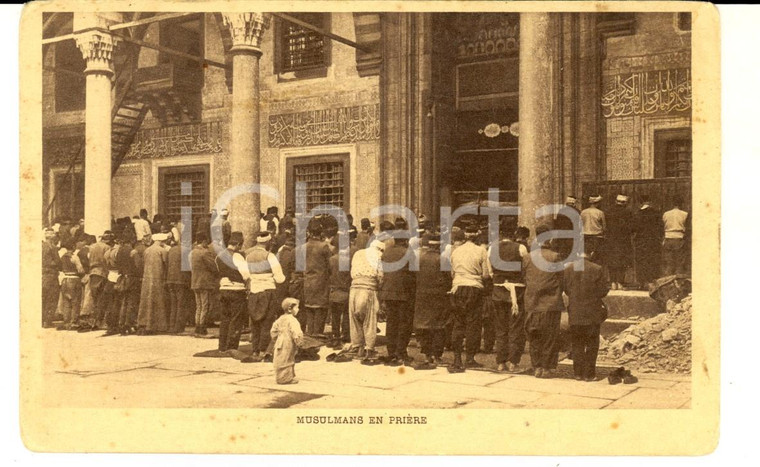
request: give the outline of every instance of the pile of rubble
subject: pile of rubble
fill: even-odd
[[[612,336],[609,341],[602,340],[600,344],[600,358],[613,361],[620,365],[636,368],[642,373],[658,372],[673,373],[691,373],[691,344],[692,298],[690,294],[679,302],[667,301],[666,312],[629,327],[617,335]]]

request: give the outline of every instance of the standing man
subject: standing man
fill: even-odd
[[[391,366],[397,366],[401,364],[410,364],[411,360],[407,352],[407,348],[411,337],[414,315],[413,301],[415,296],[416,276],[409,270],[409,263],[414,252],[409,248],[408,239],[398,236],[392,245],[387,246],[382,256],[382,262],[395,265],[384,273],[384,280],[378,294],[384,309],[387,313],[386,324],[387,352],[386,363]],[[407,222],[402,218],[395,221],[396,234],[408,230]],[[404,263],[402,267],[397,266],[400,261]]]
[[[231,222],[228,219],[229,213],[228,209],[224,208],[221,212],[222,224],[222,237],[223,245],[226,247],[229,243],[232,230]]]
[[[220,296],[221,304],[220,317],[219,340],[218,351],[223,352],[238,349],[242,330],[248,317],[246,310],[246,283],[250,277],[247,262],[240,252],[244,241],[242,232],[230,232],[229,240],[225,250],[219,253],[215,260],[216,265],[220,278]]]
[[[659,250],[662,243],[662,234],[663,230],[661,213],[649,203],[649,195],[641,195],[642,204],[634,216],[634,250],[636,274],[639,285],[645,289],[660,276],[660,257]]]
[[[495,347],[497,370],[512,373],[517,373],[521,371],[519,365],[524,348],[524,324],[525,320],[524,299],[525,289],[522,266],[517,270],[506,271],[494,266],[496,257],[505,262],[515,262],[522,265],[524,259],[528,257],[528,249],[514,240],[514,234],[516,227],[516,222],[503,222],[501,230],[501,238],[498,244],[490,246],[488,253],[488,269],[493,281],[492,299],[495,313],[494,325],[495,329]]]
[[[631,264],[631,255],[632,245],[631,240],[633,225],[633,217],[628,207],[628,196],[620,194],[616,198],[616,203],[607,215],[606,256],[606,263],[609,270],[612,290],[622,289],[626,270]]]
[[[581,212],[582,233],[584,237],[584,246],[588,247],[590,251],[595,251],[599,258],[601,255],[601,249],[604,242],[607,227],[605,213],[599,209],[599,205],[602,201],[602,197],[598,195],[594,195],[589,197],[590,206]]]
[[[451,252],[452,293],[452,310],[454,322],[451,339],[454,356],[454,363],[448,370],[453,373],[464,372],[466,367],[482,367],[480,363],[475,360],[475,354],[480,350],[480,334],[484,281],[488,277],[486,249],[475,244],[474,240],[478,234],[478,229],[473,225],[468,225],[464,231],[465,242]],[[466,362],[462,362],[462,350],[466,351]],[[463,340],[466,343],[463,350]]]
[[[130,232],[125,231],[121,240],[120,246],[115,256],[115,262],[117,270],[121,277],[117,283],[115,290],[117,306],[114,308],[117,312],[118,316],[116,326],[121,335],[127,335],[134,332],[136,324],[135,315],[135,311],[139,305],[140,278],[137,269],[137,265],[134,260],[134,250],[133,239]]]
[[[525,326],[530,346],[531,363],[534,369],[536,378],[551,378],[557,366],[559,346],[558,340],[560,328],[561,313],[564,309],[564,304],[562,296],[563,286],[563,270],[561,266],[557,268],[549,269],[547,265],[557,265],[561,261],[558,253],[554,251],[550,242],[546,242],[534,250],[524,259],[525,281],[526,287],[524,299],[525,308],[527,313]],[[540,223],[535,230],[536,236],[551,230],[549,226]]]
[[[168,260],[168,253],[164,245],[169,235],[162,233],[152,235],[153,244],[145,250],[143,265],[144,263],[143,277],[137,323],[138,327],[137,334],[144,335],[165,332],[168,326],[165,310],[165,284]]]
[[[57,307],[60,289],[58,279],[58,275],[61,268],[61,261],[56,243],[56,234],[52,228],[45,228],[44,233],[45,240],[42,243],[42,279],[41,283],[42,299],[42,328],[48,328],[52,327]]]
[[[303,285],[304,291],[303,312],[306,316],[306,334],[316,336],[323,334],[329,303],[330,247],[322,240],[322,229],[318,222],[314,222],[308,234],[307,244],[298,247],[300,251],[305,251],[306,264],[303,273]]]
[[[78,318],[81,300],[82,288],[81,277],[84,270],[76,254],[75,248],[75,243],[73,237],[69,236],[66,241],[62,241],[61,245],[64,253],[61,257],[61,270],[63,277],[60,286],[60,295],[58,307],[62,314],[64,320],[63,324],[57,327],[57,330],[72,330],[76,325]]]
[[[122,246],[124,240],[121,236],[115,239],[115,243],[112,248],[105,253],[106,265],[108,269],[108,275],[104,290],[101,295],[108,302],[105,319],[107,330],[104,336],[111,336],[119,333],[118,325],[121,301],[121,297],[117,290],[116,285],[121,279],[121,275],[118,269],[116,261],[116,257]],[[131,245],[128,247],[131,252]]]
[[[351,265],[351,275],[352,281],[349,293],[349,309],[351,344],[351,350],[356,352],[358,357],[368,364],[374,363],[377,357],[375,349],[377,326],[377,315],[380,308],[377,293],[383,281],[382,263],[381,258],[385,248],[385,243],[375,240],[365,249],[359,250],[354,254]]]
[[[282,284],[285,279],[281,266],[275,255],[269,251],[272,236],[267,230],[258,233],[256,245],[248,251],[246,259],[250,273],[250,285],[247,308],[251,321],[251,339],[252,351],[251,355],[241,360],[246,363],[262,361],[261,353],[266,351],[269,346],[271,327],[275,320],[280,304],[275,303],[276,284]],[[264,354],[263,361],[271,361],[272,356]]]
[[[593,261],[594,251],[588,251],[581,254],[579,259],[572,263],[566,265],[563,277],[563,286],[565,293],[569,298],[568,309],[574,375],[576,380],[595,381],[597,376],[595,369],[600,340],[600,326],[605,320],[607,316],[602,300],[607,294],[609,289],[603,268]]]
[[[357,250],[362,250],[366,248],[373,233],[374,226],[368,218],[362,218],[360,222],[360,226],[361,230],[357,235],[355,246],[356,246]]]
[[[348,248],[339,249],[339,236],[344,233],[339,232],[338,236],[334,237],[333,244],[336,250],[331,256],[329,260],[330,272],[330,290],[329,294],[332,340],[329,345],[335,349],[342,348],[343,343],[350,342],[350,330],[348,310],[348,304],[351,281],[350,265],[352,257],[356,250],[353,244],[353,237]],[[348,268],[344,270],[341,269],[341,262],[347,263]]]
[[[92,295],[94,307],[93,314],[91,318],[91,329],[96,330],[103,327],[103,321],[110,305],[112,297],[112,289],[108,282],[109,271],[106,262],[106,254],[114,246],[114,236],[111,230],[106,230],[101,237],[100,241],[91,246],[89,250],[90,276],[90,290]]]
[[[133,224],[136,236],[138,241],[142,239],[147,235],[152,235],[151,227],[150,223],[148,219],[148,211],[144,208],[140,210],[139,218],[135,220]]]
[[[426,243],[422,245],[419,258],[419,271],[417,272],[414,305],[414,327],[417,331],[421,346],[421,351],[426,357],[426,362],[419,366],[418,369],[432,369],[441,363],[444,348],[445,334],[445,324],[449,314],[450,304],[448,293],[451,289],[451,273],[441,270],[440,233],[428,234]]]
[[[663,214],[662,218],[664,226],[664,237],[662,248],[663,276],[667,276],[675,274],[684,274],[687,272],[686,261],[688,254],[687,244],[686,239],[688,231],[689,216],[688,212],[682,210],[683,200],[679,195],[673,199],[673,208]]]
[[[169,332],[173,334],[181,334],[184,330],[187,319],[184,312],[185,308],[185,299],[190,289],[191,275],[191,271],[182,271],[182,262],[183,256],[182,247],[178,240],[173,244],[167,254],[167,273],[166,284],[169,297]]]
[[[207,319],[209,310],[211,295],[215,289],[218,289],[217,268],[215,260],[215,256],[209,247],[209,241],[208,237],[202,235],[197,238],[197,242],[190,255],[191,267],[191,288],[194,294],[196,303],[195,326],[195,334],[203,336],[208,334],[207,329]]]
[[[568,259],[573,247],[574,242],[574,238],[561,238],[556,240],[557,249],[563,259]],[[569,216],[558,214],[555,217],[553,226],[555,230],[562,230],[573,231],[574,229],[573,221]],[[570,208],[577,213],[580,213],[577,207],[578,201],[574,195],[567,195],[565,202],[565,206]]]

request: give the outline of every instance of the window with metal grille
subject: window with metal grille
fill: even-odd
[[[159,213],[180,220],[183,206],[191,208],[193,218],[205,215],[209,212],[209,169],[207,165],[175,167],[159,169]]]
[[[691,141],[688,139],[676,139],[667,141],[665,152],[665,177],[681,177],[690,176],[691,172]]]
[[[288,192],[290,196],[288,204],[297,208],[305,206],[305,211],[309,211],[317,206],[327,204],[346,209],[349,205],[349,187],[348,154],[337,154],[335,155],[292,158],[288,158]],[[299,182],[305,183],[305,190],[301,192],[296,192],[296,187]]]
[[[678,130],[664,130],[655,132],[655,177],[690,177],[692,164],[692,145],[690,129],[680,129]]]
[[[289,72],[327,66],[327,55],[325,38],[321,35],[304,27],[282,20],[280,30],[280,72]],[[319,13],[304,13],[298,14],[290,13],[291,16],[324,30],[326,23],[326,15]]]

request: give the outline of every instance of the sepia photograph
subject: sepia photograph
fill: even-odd
[[[519,429],[538,447],[540,437],[528,427],[552,433],[557,415],[598,417],[607,437],[657,437],[658,425],[700,423],[698,437],[681,430],[669,446],[631,445],[625,453],[705,453],[717,443],[720,272],[699,266],[719,261],[720,161],[719,77],[717,12],[710,5],[681,2],[346,2],[103,3],[69,2],[29,3],[22,18],[22,213],[30,260],[22,265],[22,435],[31,450],[92,452],[467,453],[535,453],[530,446],[448,445],[457,430],[482,430],[503,420],[505,433]],[[244,435],[213,428],[159,444],[183,417],[190,424],[270,424],[293,434],[347,429],[363,438],[449,432],[428,445],[344,447],[339,440],[296,448],[279,439],[252,443]],[[555,453],[608,453],[615,447],[566,442]],[[80,430],[62,430],[59,422],[74,413]],[[96,435],[118,423],[127,435]],[[603,429],[587,425],[578,437]]]

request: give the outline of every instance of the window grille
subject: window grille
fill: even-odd
[[[344,191],[346,188],[345,184],[343,162],[340,161],[336,162],[327,162],[311,164],[296,165],[294,168],[294,176],[296,184],[301,181],[306,184],[305,194],[296,192],[296,196],[306,196],[304,200],[298,200],[305,203],[307,212],[319,205],[330,204],[342,208],[344,205]]]
[[[324,37],[313,31],[292,23],[283,20],[281,30],[281,72],[289,72],[319,67],[326,66],[326,53]],[[320,28],[324,27],[324,14],[293,14],[294,17]]]

